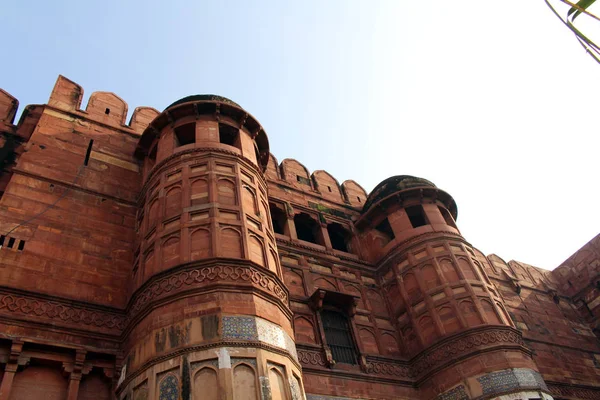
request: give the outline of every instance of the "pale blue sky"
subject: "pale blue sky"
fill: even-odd
[[[426,2],[401,0],[381,1],[125,1],[12,1],[0,5],[0,25],[3,31],[3,60],[0,64],[0,86],[26,104],[46,102],[59,73],[84,86],[84,107],[91,92],[98,90],[113,91],[128,102],[130,114],[136,106],[151,106],[160,110],[177,99],[193,93],[216,93],[233,99],[254,115],[265,126],[274,155],[279,159],[296,158],[312,170],[325,169],[341,181],[352,178],[369,190],[390,175],[411,174],[427,178],[454,196],[459,208],[458,224],[466,238],[482,251],[552,269],[598,233],[600,225],[598,167],[599,136],[595,110],[600,89],[600,66],[596,65],[540,0]],[[576,101],[588,102],[580,108]]]

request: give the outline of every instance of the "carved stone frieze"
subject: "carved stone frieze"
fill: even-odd
[[[548,388],[552,395],[558,397],[582,399],[587,399],[592,400],[600,398],[600,388],[590,388],[573,386],[558,384],[551,383],[547,383]]]
[[[10,293],[0,293],[0,313],[18,314],[24,316],[34,317],[38,320],[41,319],[53,321],[59,320],[71,324],[83,325],[87,328],[105,328],[117,334],[124,329],[126,323],[125,315],[121,314],[98,310],[91,309],[61,300],[55,301],[22,294]]]
[[[320,350],[297,349],[298,358],[302,366],[309,367],[314,367],[316,366],[321,367],[325,367],[327,363],[323,354]]]
[[[447,339],[427,349],[418,356],[413,363],[412,368],[415,377],[451,362],[455,359],[469,354],[470,353],[488,348],[502,346],[519,346],[526,350],[521,334],[516,330],[510,327],[493,326],[484,328],[480,330],[467,331],[467,333]]]

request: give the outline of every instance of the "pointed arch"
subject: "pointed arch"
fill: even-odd
[[[250,260],[262,266],[266,265],[265,264],[264,246],[261,239],[254,235],[250,235],[248,239],[248,246],[249,256]]]
[[[470,280],[477,280],[477,278],[468,260],[464,258],[461,257],[457,258],[457,259],[459,267],[462,272],[465,279]]]
[[[161,250],[162,260],[162,267],[167,268],[177,264],[179,262],[180,250],[180,239],[178,235],[174,235],[169,237],[163,241]]]
[[[208,180],[204,178],[193,180],[190,186],[191,198],[191,205],[194,206],[194,205],[207,204],[209,201],[209,189]]]
[[[241,239],[241,235],[239,231],[233,228],[229,227],[221,228],[220,234],[221,246],[219,246],[220,255],[224,257],[239,258],[243,258],[242,252]]]
[[[465,300],[459,303],[459,308],[461,313],[466,321],[468,326],[471,327],[476,326],[482,324],[482,322],[480,318],[476,308],[471,300]]]
[[[253,367],[245,363],[238,363],[233,370],[233,400],[258,400],[258,388],[256,380],[256,373]]]
[[[248,213],[255,216],[258,212],[258,206],[256,194],[254,190],[247,185],[243,185],[242,194],[242,205],[244,212]]]
[[[413,305],[422,298],[422,294],[417,280],[412,272],[404,275],[403,278],[403,282],[404,288],[408,296],[411,305]]]
[[[180,213],[182,209],[182,191],[181,186],[177,185],[168,189],[165,196],[165,216],[169,217],[170,216],[175,215]]]
[[[454,283],[460,281],[460,277],[453,262],[449,259],[445,258],[440,260],[439,264],[443,274],[448,283]]]
[[[362,346],[362,350],[366,353],[373,354],[380,354],[375,336],[371,330],[362,327],[359,331],[359,335],[361,342]]]
[[[446,334],[451,334],[461,329],[460,323],[453,310],[450,306],[441,306],[437,311],[439,317],[441,321],[444,328]]]
[[[426,290],[432,289],[440,285],[440,283],[437,272],[432,265],[429,264],[424,266],[421,270],[422,277],[424,282],[425,282]]]
[[[480,301],[485,315],[487,319],[488,324],[490,324],[501,325],[502,323],[496,311],[494,306],[489,300],[485,299],[481,299]]]
[[[219,388],[217,371],[210,367],[206,366],[197,371],[194,375],[193,380],[193,400],[219,400]]]
[[[312,321],[308,318],[304,316],[297,316],[294,320],[294,333],[297,341],[303,343],[318,344],[315,333],[315,327]]]
[[[337,287],[334,283],[327,279],[322,277],[320,278],[315,279],[314,284],[315,288],[328,289],[337,291]]]
[[[211,256],[212,250],[211,235],[209,230],[205,228],[200,228],[193,231],[190,236],[190,258],[192,261],[207,258]]]
[[[391,333],[381,333],[381,344],[385,354],[393,356],[400,356],[401,354],[396,337]]]
[[[291,294],[304,297],[306,295],[305,293],[302,276],[291,269],[285,268],[284,279],[286,286],[289,290]]]
[[[159,382],[158,388],[159,396],[159,400],[170,400],[174,398],[177,399],[179,398],[179,389],[180,391],[179,381],[178,377],[173,373],[167,373]]]
[[[219,204],[232,206],[237,205],[237,194],[236,190],[235,183],[229,179],[223,178],[217,180],[218,196],[218,200]]]
[[[271,391],[271,400],[288,400],[287,391],[284,377],[277,367],[271,367],[268,372],[269,380]]]

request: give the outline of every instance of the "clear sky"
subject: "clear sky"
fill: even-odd
[[[600,92],[600,67],[581,49],[571,34],[551,13],[542,0],[468,1],[348,0],[332,1],[80,1],[5,1],[0,9],[3,38],[0,86],[19,99],[21,105],[46,102],[59,73],[84,86],[84,106],[93,90],[113,91],[129,103],[130,114],[137,105],[161,109],[187,94],[216,93],[238,102],[264,125],[273,153],[278,159],[295,158],[312,170],[325,169],[341,182],[353,178],[368,191],[391,175],[408,174],[427,178],[454,196],[459,208],[458,224],[466,239],[487,254],[495,253],[507,260],[514,259],[552,270],[600,231],[599,139],[597,105]]]

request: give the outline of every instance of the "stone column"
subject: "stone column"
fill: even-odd
[[[21,354],[24,342],[20,341],[13,341],[11,346],[11,350],[8,363],[6,365],[5,370],[2,381],[0,385],[0,400],[8,400],[12,387],[13,381],[19,365],[19,358]]]
[[[64,363],[63,366],[65,372],[69,374],[69,380],[67,400],[77,400],[80,383],[83,374],[88,372],[92,368],[88,368],[84,372],[84,364],[86,355],[86,351],[81,350],[77,350],[74,362],[70,363]]]

